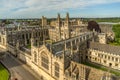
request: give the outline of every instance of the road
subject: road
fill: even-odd
[[[22,63],[17,59],[15,58],[11,55],[7,53],[6,54],[6,55],[2,61],[1,61],[9,70],[11,74],[11,80],[15,80],[13,79],[16,78],[19,80],[40,80],[40,76],[29,68],[26,64]]]

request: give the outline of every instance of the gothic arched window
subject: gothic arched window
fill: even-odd
[[[42,52],[41,57],[41,66],[48,70],[49,68],[49,61],[48,57],[46,53]]]
[[[56,61],[55,63],[55,75],[58,79],[59,77],[59,69],[60,71],[59,65]]]

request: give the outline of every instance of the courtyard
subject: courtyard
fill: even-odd
[[[110,69],[110,73],[111,73],[117,76],[120,76],[120,72],[116,70],[103,66],[98,65],[98,64],[87,62],[86,63],[82,63],[85,65],[96,68],[97,69],[99,69],[105,71],[109,71]]]
[[[9,78],[9,73],[5,67],[0,63],[0,80],[8,80]]]

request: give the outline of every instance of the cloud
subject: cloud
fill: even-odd
[[[31,16],[39,14],[42,12],[51,11],[60,11],[69,9],[73,9],[80,8],[78,9],[86,8],[90,6],[92,6],[102,4],[107,4],[120,2],[120,0],[108,0],[110,1],[106,0],[1,0],[0,5],[0,15],[4,16]],[[5,14],[7,13],[9,12],[9,14],[7,15]]]

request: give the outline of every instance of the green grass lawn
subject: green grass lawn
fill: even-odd
[[[103,70],[104,71],[108,71],[109,68],[97,65],[91,63],[85,62],[86,63],[82,63],[85,65],[96,68],[97,69]],[[110,68],[110,73],[111,73],[117,76],[120,76],[120,72],[117,72],[111,69]]]
[[[0,80],[8,80],[9,78],[9,73],[1,64],[0,62]]]
[[[120,46],[120,24],[115,24],[117,25],[113,25],[112,29],[113,33],[114,31],[115,37],[114,41],[111,41],[107,43],[109,44],[117,46]]]

